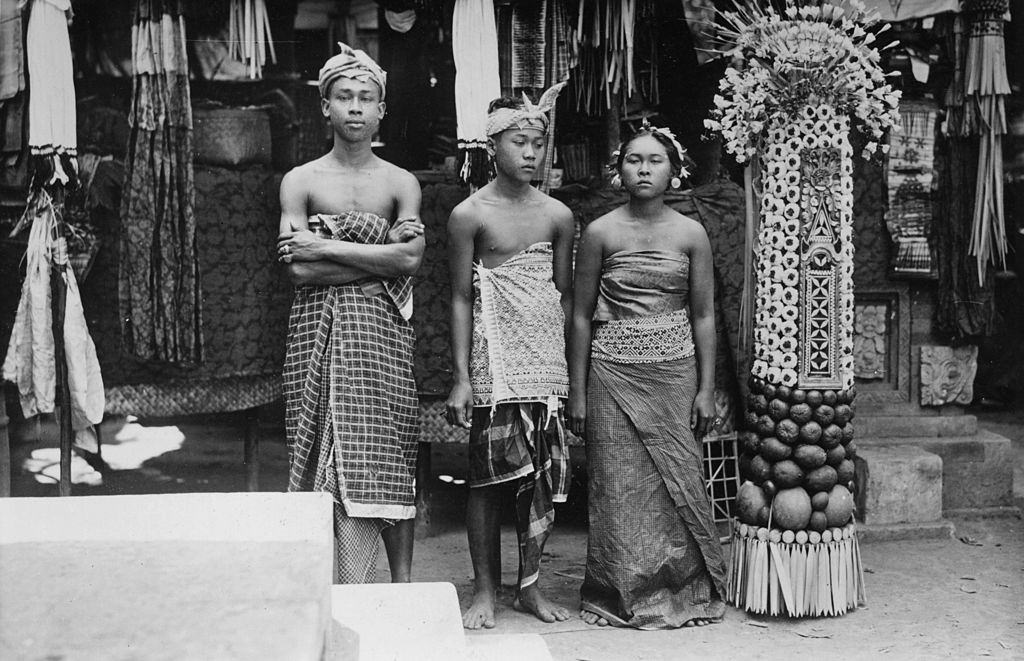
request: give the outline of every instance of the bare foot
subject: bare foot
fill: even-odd
[[[540,620],[547,623],[552,623],[556,621],[567,621],[570,617],[570,611],[548,600],[540,591],[535,582],[534,584],[522,589],[513,603],[513,607],[517,610],[534,614]]]
[[[463,616],[463,625],[465,629],[495,628],[494,608],[495,600],[493,591],[487,589],[475,591],[472,603]]]
[[[590,611],[584,610],[580,610],[580,616],[586,624],[591,625],[604,626],[608,626],[609,622],[603,617]]]
[[[683,626],[687,628],[694,627],[701,627],[713,624],[721,623],[721,618],[694,618],[685,622]]]

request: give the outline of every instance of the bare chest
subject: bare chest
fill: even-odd
[[[389,186],[387,178],[382,172],[361,172],[330,173],[326,176],[318,177],[318,183],[310,188],[308,195],[308,213],[334,214],[349,210],[368,211],[386,218],[392,218],[395,205],[395,197]]]

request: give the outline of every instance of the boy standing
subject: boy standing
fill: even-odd
[[[565,501],[569,482],[569,463],[560,406],[568,391],[565,345],[566,325],[571,316],[573,216],[567,207],[529,185],[544,155],[548,112],[561,85],[546,92],[538,105],[507,98],[491,102],[488,118],[488,145],[497,177],[454,209],[448,223],[452,288],[452,340],[454,385],[446,405],[448,422],[470,428],[467,528],[475,578],[474,601],[462,619],[466,628],[494,627],[495,592],[500,585],[500,510],[502,485],[514,482],[519,555],[519,576],[514,607],[529,611],[545,622],[568,620],[568,610],[547,600],[538,587],[540,560],[554,520],[553,502]]]
[[[341,53],[329,59],[319,73],[322,111],[333,127],[333,148],[327,155],[291,170],[283,179],[280,191],[282,213],[278,251],[295,288],[283,378],[290,463],[289,491],[324,490],[334,495],[339,583],[373,582],[380,536],[384,538],[393,582],[410,581],[413,539],[415,457],[418,432],[418,405],[412,373],[411,276],[418,268],[425,247],[419,220],[420,188],[415,176],[375,156],[370,144],[385,110],[386,73],[363,52],[340,44]]]

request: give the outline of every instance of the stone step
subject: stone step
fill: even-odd
[[[968,436],[976,434],[978,430],[977,418],[972,415],[938,416],[888,415],[858,415],[853,421],[856,437],[861,438],[925,437]]]
[[[935,437],[921,436],[860,437],[859,432],[855,442],[862,452],[877,447],[916,446],[942,458],[942,506],[944,511],[967,509],[980,509],[1010,507],[1014,506],[1013,493],[1013,474],[1014,458],[1011,440],[983,429],[972,435]]]
[[[333,629],[325,659],[342,661],[392,661],[410,659],[429,661],[463,660],[468,658],[459,602],[455,587],[450,583],[409,583],[405,584],[368,584],[334,585],[331,590]]]
[[[542,636],[538,634],[481,634],[467,636],[468,657],[469,661],[552,661],[552,656]]]
[[[6,658],[144,659],[158,661],[197,658],[238,659],[322,659],[330,618],[330,586],[333,554],[331,497],[326,494],[269,493],[201,494],[0,499],[0,583],[3,593],[0,614],[0,647]]]
[[[942,517],[943,487],[943,461],[938,455],[927,451],[918,446],[899,443],[890,445],[879,444],[861,445],[858,454],[858,482],[860,486],[858,497],[858,518],[870,526],[897,524],[919,524],[939,521]]]

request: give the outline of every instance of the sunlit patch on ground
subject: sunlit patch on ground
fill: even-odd
[[[185,440],[185,434],[176,426],[144,427],[130,415],[119,430],[110,437],[104,438],[101,450],[102,459],[111,470],[122,471],[141,469],[153,477],[158,477],[155,469],[142,468],[144,463],[163,454],[180,450]],[[37,482],[45,484],[59,483],[60,473],[60,449],[53,447],[34,449],[22,465],[22,470],[33,474]],[[73,484],[96,486],[103,484],[103,476],[82,457],[76,454],[72,458],[71,472]],[[97,448],[94,435],[87,433],[76,434],[76,447],[94,453]]]

